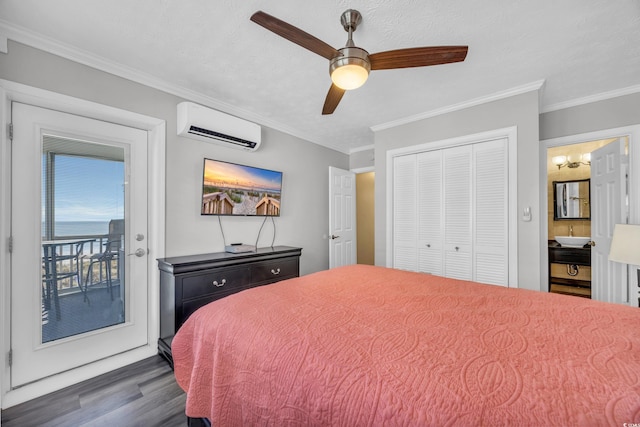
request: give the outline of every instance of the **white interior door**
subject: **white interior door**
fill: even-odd
[[[474,213],[473,218],[473,261],[474,281],[504,286],[509,286],[509,228],[508,193],[509,187],[507,138],[473,144],[473,209]]]
[[[13,125],[11,191],[11,229],[13,246],[11,254],[11,387],[15,388],[147,344],[148,339],[147,314],[147,132],[141,130],[14,102],[11,107]],[[105,212],[113,212],[104,233],[81,228],[95,225]],[[87,309],[89,316],[74,323],[73,313]],[[121,180],[113,190],[114,176]],[[103,200],[115,200],[116,207]],[[97,319],[96,327],[86,326]],[[53,334],[50,330],[53,323],[57,329]],[[99,306],[105,299],[107,306]]]
[[[356,233],[356,226],[355,222],[356,218],[355,179],[355,173],[337,168],[329,166],[329,252],[330,268],[354,264],[357,262]]]
[[[472,204],[473,187],[472,182],[472,144],[443,150],[444,190],[443,194],[444,216],[444,276],[464,280],[473,280],[472,259],[472,221],[473,217]]]
[[[626,265],[609,261],[608,257],[615,223],[626,223],[626,213],[625,206],[626,166],[627,162],[623,162],[624,156],[624,143],[620,138],[591,153],[591,238],[593,243],[592,250],[592,299],[616,303],[629,303]]]
[[[393,162],[393,247],[393,268],[411,271],[416,271],[418,266],[417,251],[417,236],[416,232],[417,222],[417,181],[416,177],[417,169],[416,154],[394,157]]]
[[[417,225],[418,267],[417,271],[437,275],[443,275],[443,240],[444,236],[443,223],[443,177],[442,156],[443,150],[434,150],[417,154]],[[394,201],[394,208],[402,209],[406,199]]]

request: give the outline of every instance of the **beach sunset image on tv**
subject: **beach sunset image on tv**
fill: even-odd
[[[201,213],[203,215],[230,215],[253,216],[280,216],[280,208],[282,181],[282,172],[275,171],[220,161],[205,158],[204,162]]]

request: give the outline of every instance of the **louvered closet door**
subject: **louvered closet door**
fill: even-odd
[[[472,239],[472,184],[471,180],[472,174],[472,145],[458,147],[442,150],[444,189],[443,195],[444,219],[444,276],[465,280],[473,280],[471,251]]]
[[[393,266],[395,268],[413,271],[417,271],[417,254],[416,247],[417,243],[416,230],[417,226],[416,193],[416,154],[394,157],[393,170]]]
[[[418,271],[438,275],[443,275],[443,256],[442,204],[442,150],[421,153],[417,155],[417,170],[418,180],[417,184],[418,214]]]
[[[508,173],[507,138],[474,144],[473,149],[473,172],[474,216],[475,220],[473,245],[474,261],[474,280],[478,282],[508,286]]]

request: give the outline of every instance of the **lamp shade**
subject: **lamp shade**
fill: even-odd
[[[640,265],[640,225],[628,224],[615,224],[611,245],[609,256],[609,260],[612,261],[627,264]]]

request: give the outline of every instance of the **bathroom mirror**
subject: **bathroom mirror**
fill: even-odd
[[[567,181],[553,181],[554,203],[554,220],[575,220],[579,219],[590,220],[590,179]]]

